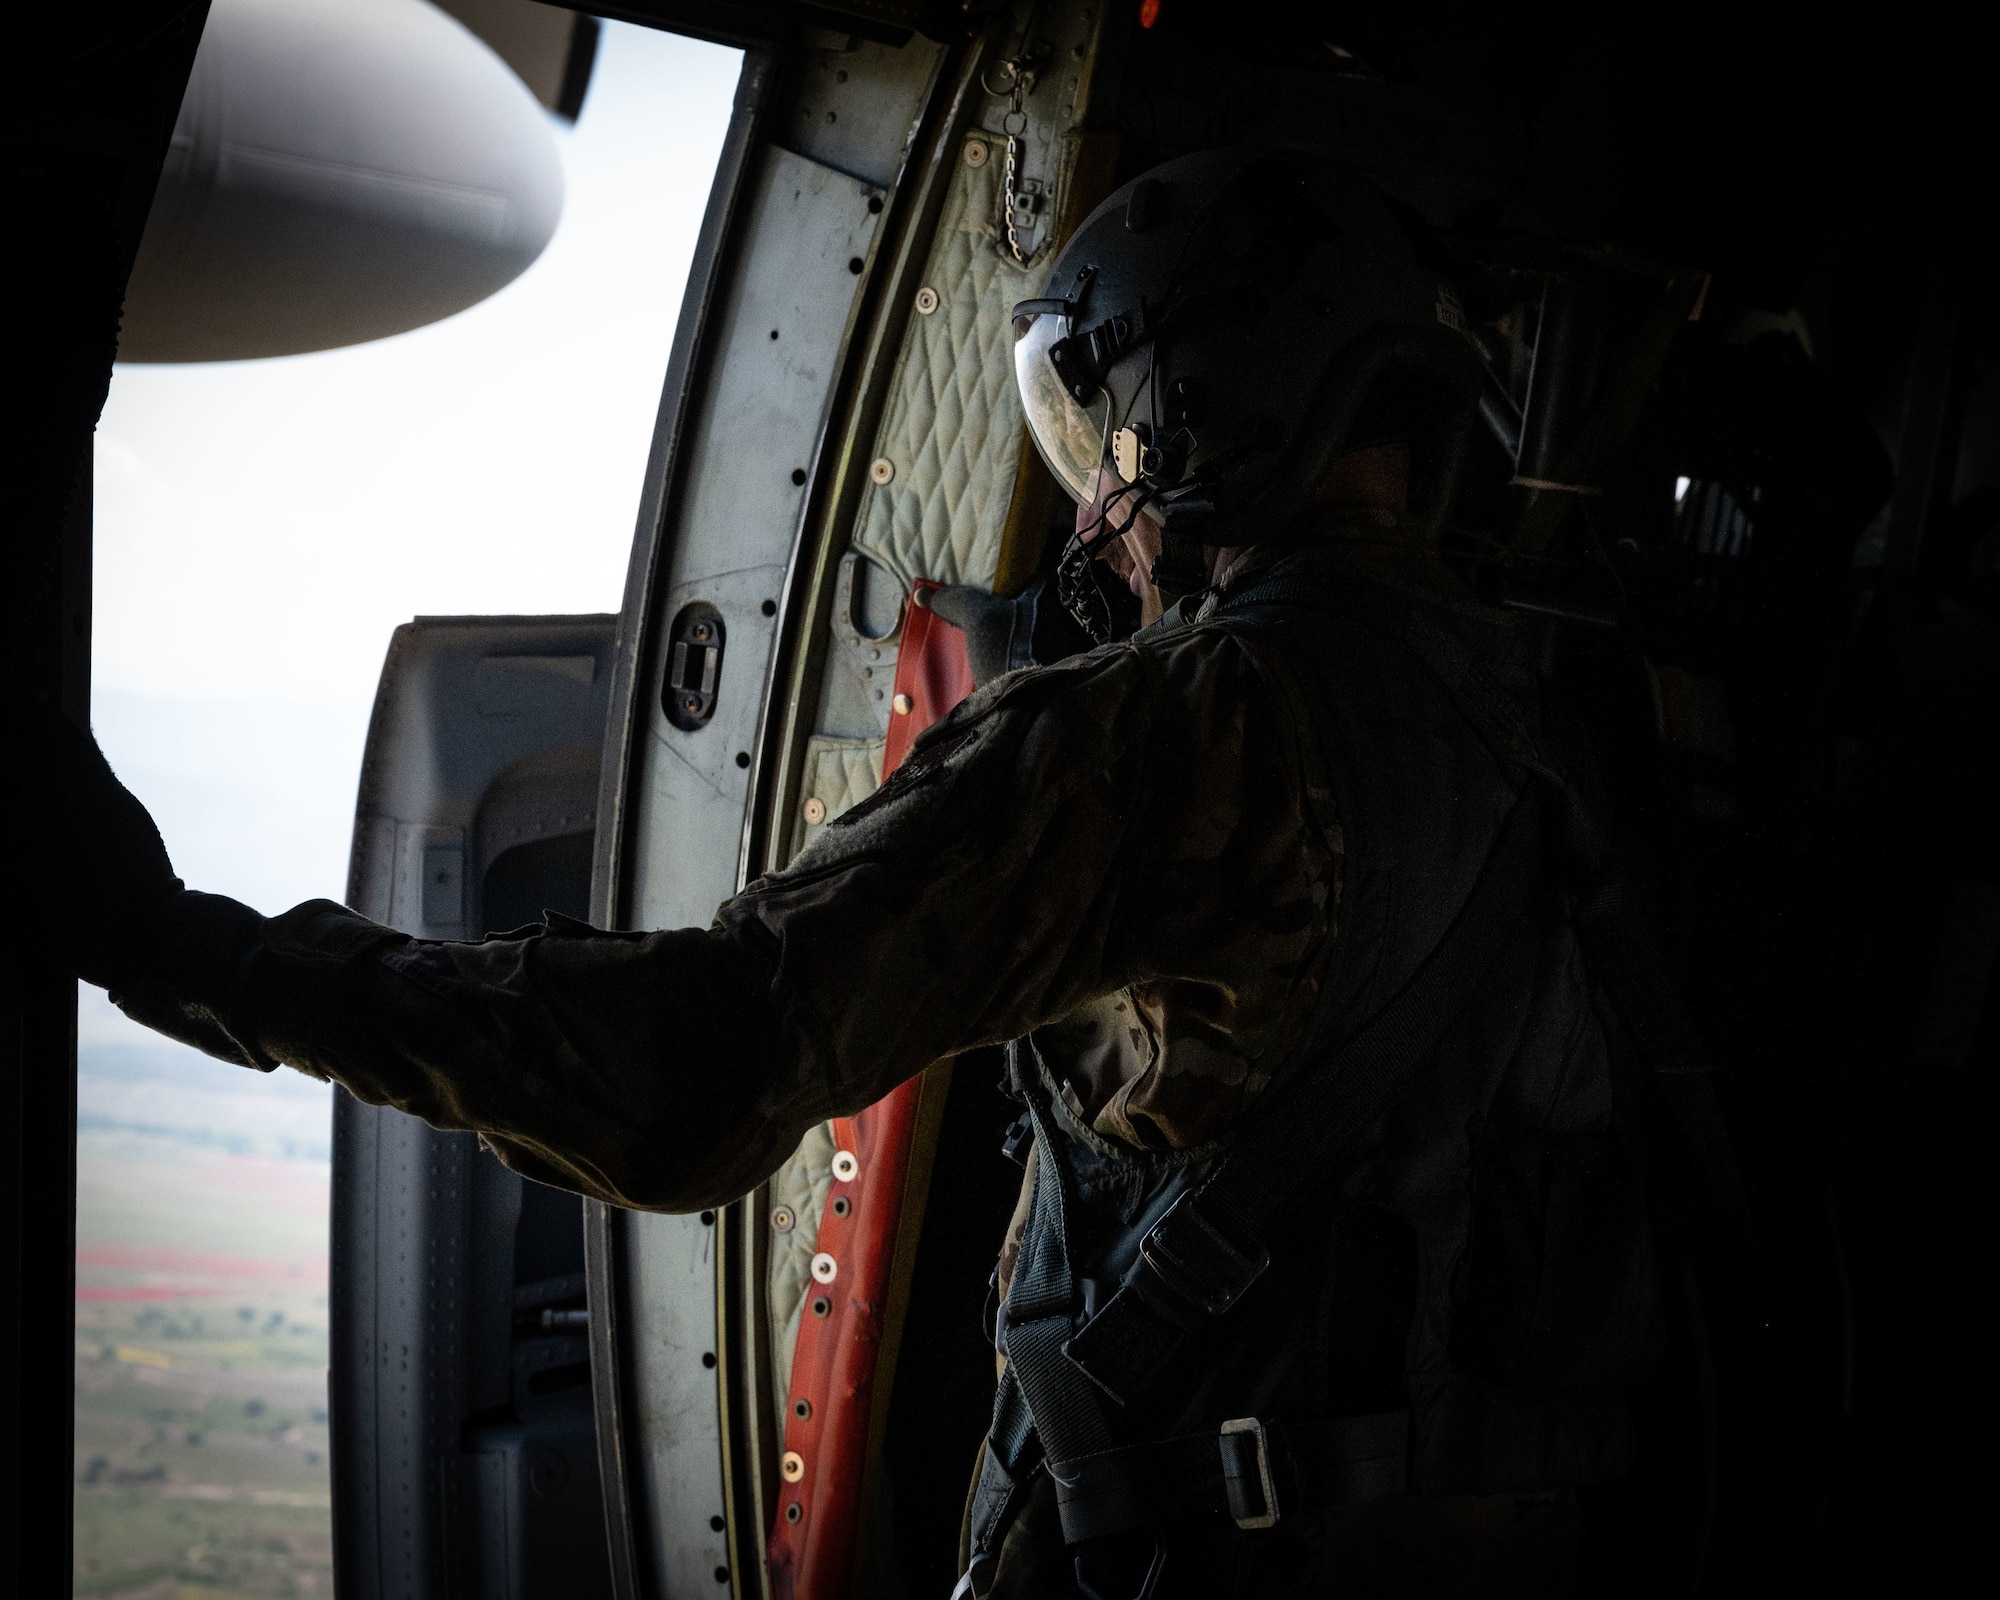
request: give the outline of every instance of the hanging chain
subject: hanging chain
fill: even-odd
[[[1004,199],[1007,243],[1014,258],[1021,266],[1029,265],[1029,255],[1023,252],[1016,231],[1016,186],[1020,137],[1026,130],[1027,120],[1022,102],[1032,86],[1033,79],[1024,62],[1018,59],[1012,63],[1015,70],[1010,112],[1002,123],[1007,139],[1004,176]]]
[[[1006,139],[1003,193],[1006,238],[1009,250],[1017,263],[1025,267],[1031,263],[1032,253],[1023,250],[1017,230],[1017,184],[1020,154],[1028,122],[1023,103],[1037,81],[1035,67],[1046,50],[1027,47],[1025,30],[1017,55],[995,62],[993,70],[1006,73],[1011,84],[1008,90],[1010,108],[1003,121],[1001,130]],[[982,87],[997,98],[1000,93],[982,75]]]

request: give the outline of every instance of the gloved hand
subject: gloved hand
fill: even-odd
[[[54,871],[30,892],[43,926],[54,930],[54,955],[80,977],[109,991],[113,1000],[135,1020],[224,1060],[269,1071],[274,1064],[238,1028],[247,974],[265,940],[266,920],[254,909],[226,897],[187,890],[175,873],[160,835],[145,807],[118,781],[92,737],[59,713],[32,713],[25,742],[30,763],[27,837],[35,841],[40,866]]]
[[[109,988],[141,966],[150,929],[182,888],[154,822],[141,803],[117,779],[91,736],[54,710],[39,710],[30,720],[29,812],[32,836],[54,870],[38,910],[55,927],[59,956],[84,980]]]
[[[967,658],[976,685],[982,686],[1005,673],[1034,663],[1033,637],[1040,586],[1038,582],[1017,598],[1002,598],[973,585],[954,585],[924,592],[926,604],[938,615],[965,631]]]
[[[37,712],[28,730],[31,764],[30,835],[55,873],[37,898],[44,923],[55,931],[55,955],[86,981],[103,987],[135,1019],[225,1059],[256,1065],[226,1034],[211,1010],[236,997],[246,964],[263,941],[265,920],[257,911],[225,897],[187,891],[175,873],[160,835],[145,807],[118,781],[92,737],[59,713]]]

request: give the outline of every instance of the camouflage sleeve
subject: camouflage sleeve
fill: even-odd
[[[530,1177],[624,1206],[675,1211],[695,1210],[741,1193],[792,1150],[806,1129],[827,1115],[812,1062],[780,1059],[768,960],[714,931],[608,934],[560,918],[538,933],[471,944],[413,940],[328,901],[310,901],[268,921],[214,896],[200,933],[213,929],[215,905],[232,906],[249,925],[227,956],[213,948],[111,995],[136,1019],[226,1060],[267,1069],[281,1063],[340,1084],[366,1103],[395,1106],[441,1128],[476,1130],[505,1163]]]
[[[829,1100],[856,1109],[939,1057],[1024,1035],[1124,990],[1149,1017],[1151,1075],[1123,1098],[1172,1144],[1212,1137],[1309,1009],[1337,898],[1336,857],[1323,837],[1317,762],[1267,664],[1236,634],[1204,627],[998,680],[932,729],[882,790],[838,820],[787,870],[753,884],[720,910],[718,927],[769,943],[799,1049],[825,1064]]]
[[[1117,648],[994,683],[933,729],[884,788],[839,819],[798,860],[722,905],[712,929],[613,935],[562,922],[532,937],[452,945],[411,940],[327,902],[310,902],[264,924],[228,988],[202,1007],[129,996],[142,1021],[199,1010],[250,1064],[286,1063],[443,1127],[477,1129],[507,1163],[528,1175],[629,1207],[687,1211],[741,1194],[773,1169],[815,1122],[856,1111],[941,1057],[1022,1033],[1135,981],[1186,976],[1229,987],[1245,838],[1270,834],[1267,812],[1296,816],[1296,770],[1282,718],[1241,645],[1211,633],[1169,649]]]

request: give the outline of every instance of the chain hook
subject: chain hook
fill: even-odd
[[[1006,140],[1003,191],[1005,231],[1008,248],[1018,266],[1030,266],[1033,253],[1023,250],[1016,222],[1021,146],[1029,124],[1023,103],[1036,87],[1037,69],[1050,52],[1046,44],[1030,44],[1040,6],[1038,0],[1025,19],[1014,54],[996,62],[981,73],[981,86],[994,99],[1006,94],[1010,107],[1002,121],[1001,131]],[[1003,73],[1005,88],[998,87],[990,80]]]
[[[1006,237],[1009,249],[1017,264],[1025,267],[1030,264],[1031,256],[1022,249],[1017,230],[1017,186],[1020,146],[1028,124],[1023,102],[1034,86],[1034,74],[1025,53],[1003,64],[1011,69],[1012,87],[1010,110],[1003,119],[1002,129],[1007,141],[1004,172],[1003,199]]]

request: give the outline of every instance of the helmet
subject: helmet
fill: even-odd
[[[1086,218],[1051,268],[1047,297],[1020,302],[1014,313],[1016,375],[1031,433],[1046,464],[1080,504],[1103,498],[1107,510],[1067,550],[1057,578],[1064,600],[1096,638],[1110,631],[1091,567],[1097,549],[1143,507],[1159,518],[1166,538],[1152,577],[1170,598],[1204,587],[1200,546],[1245,545],[1284,532],[1343,453],[1396,437],[1413,442],[1413,512],[1432,523],[1443,519],[1480,392],[1481,368],[1451,286],[1419,263],[1412,239],[1383,196],[1359,175],[1311,157],[1270,150],[1224,149],[1178,158],[1123,186]]]

